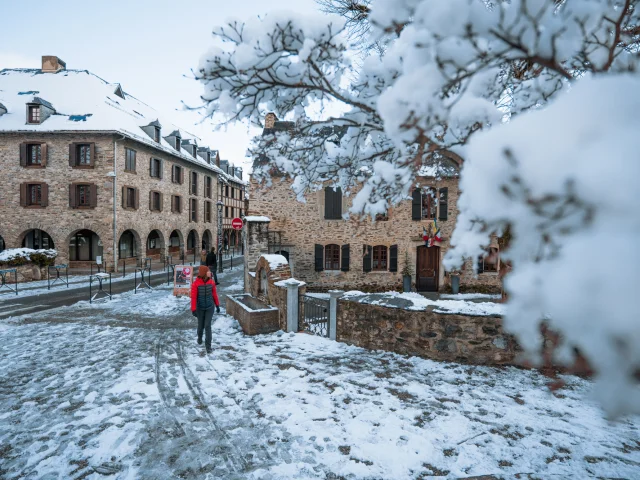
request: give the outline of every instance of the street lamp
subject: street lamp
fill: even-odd
[[[222,236],[222,212],[223,204],[222,200],[217,200],[218,216],[218,233],[217,231],[218,237],[218,259],[219,257],[218,266],[218,272],[221,273],[223,272],[223,268],[222,261],[223,263],[222,254],[222,241],[223,243]]]

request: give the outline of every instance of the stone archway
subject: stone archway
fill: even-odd
[[[168,241],[168,249],[167,247],[168,254],[171,259],[171,263],[175,263],[178,259],[179,260],[183,257],[184,239],[181,230],[175,229],[170,233]]]
[[[23,248],[40,249],[55,249],[55,244],[52,237],[44,230],[34,228],[26,231],[21,234],[19,238],[19,243]]]
[[[77,229],[69,235],[67,244],[68,246],[69,262],[87,262],[92,263],[98,261],[104,263],[103,243],[99,235],[91,229]]]
[[[118,258],[129,263],[128,259],[137,259],[142,253],[142,246],[139,234],[134,229],[126,229],[119,235],[118,246]]]
[[[202,238],[202,249],[207,251],[208,252],[210,251],[213,245],[213,237],[210,231],[211,230],[206,229],[203,233]]]
[[[145,247],[146,247],[146,257],[150,257],[156,259],[160,259],[161,255],[165,252],[165,244],[164,237],[161,231],[157,229],[154,229],[148,234]]]

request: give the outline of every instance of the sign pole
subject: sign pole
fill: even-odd
[[[219,199],[217,203],[218,211],[218,233],[217,231],[218,241],[217,251],[218,257],[218,272],[223,274],[223,268],[222,261],[223,263],[222,250],[223,237],[222,226],[223,225],[222,218],[222,212],[223,202]]]

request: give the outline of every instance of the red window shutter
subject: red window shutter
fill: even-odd
[[[47,207],[48,205],[48,184],[44,183],[41,183],[41,206],[43,207]]]
[[[122,207],[125,208],[126,208],[127,204],[126,205],[127,193],[127,188],[128,187],[124,186],[122,188]]]
[[[76,198],[76,184],[72,182],[69,186],[69,205],[72,209],[77,207]]]
[[[25,143],[21,143],[20,146],[20,166],[25,167],[27,164],[27,144]]]
[[[90,143],[90,165],[93,166],[95,165],[96,155],[95,143]],[[93,192],[93,188],[92,186],[92,190]]]
[[[134,189],[134,195],[135,199],[134,203],[134,207],[136,210],[139,209],[139,191],[136,187],[136,189]]]
[[[27,204],[27,185],[26,183],[22,183],[21,185],[20,183],[20,205],[24,208]]]
[[[44,144],[41,144],[41,166],[46,167],[47,163],[48,155],[48,146],[46,143],[42,143]]]
[[[90,187],[90,207],[94,208],[97,207],[97,185],[95,184],[91,184]]]
[[[69,145],[69,164],[72,168],[76,166],[76,145],[77,144],[73,143]]]

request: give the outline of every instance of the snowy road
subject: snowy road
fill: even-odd
[[[49,311],[36,318],[16,318],[0,322],[0,478],[69,479],[392,479],[461,478],[482,475],[519,478],[640,478],[640,418],[625,418],[607,423],[598,407],[588,399],[589,382],[570,377],[569,388],[554,396],[544,389],[545,379],[532,371],[461,366],[368,351],[304,334],[277,334],[250,338],[241,335],[234,320],[221,315],[214,325],[214,353],[206,357],[195,341],[194,321],[184,300],[174,299],[165,288],[137,295],[125,294],[109,303],[75,306]],[[227,291],[240,291],[239,271],[222,278]]]

